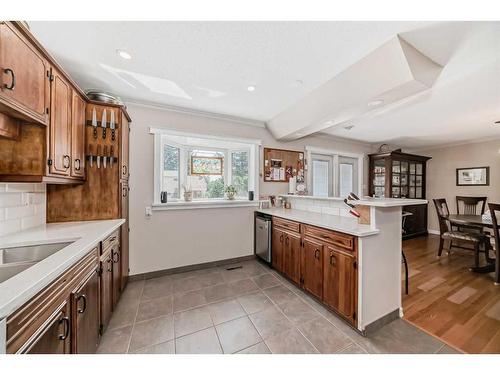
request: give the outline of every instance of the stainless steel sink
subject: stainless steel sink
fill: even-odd
[[[58,243],[19,247],[0,249],[0,283],[12,277],[53,254],[72,243],[73,242],[64,242],[62,243]]]

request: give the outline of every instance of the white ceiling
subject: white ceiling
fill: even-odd
[[[445,67],[434,88],[403,103],[359,119],[352,130],[328,129],[329,134],[375,143],[388,142],[408,147],[428,146],[500,134],[500,128],[492,125],[493,120],[500,120],[499,86],[499,23],[361,22],[30,22],[31,30],[84,89],[95,88],[112,92],[129,101],[170,105],[263,121],[269,120],[397,34],[428,56]],[[132,55],[132,60],[124,60],[115,53],[116,49],[124,49]],[[257,90],[250,92],[245,89],[254,84]],[[300,87],[293,87],[297,80],[304,82]]]

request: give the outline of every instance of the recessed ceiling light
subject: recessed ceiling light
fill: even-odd
[[[384,100],[380,99],[375,99],[377,100],[374,100],[368,103],[368,106],[373,107],[381,105],[384,103]]]
[[[296,80],[290,84],[290,87],[295,88],[301,87],[303,85],[303,81],[301,80]]]
[[[251,85],[247,87],[247,90],[250,92],[252,92],[256,90],[256,87],[252,85]]]
[[[118,55],[124,59],[130,60],[132,57],[127,51],[119,49],[117,49],[116,52]]]

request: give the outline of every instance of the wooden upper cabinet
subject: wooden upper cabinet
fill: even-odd
[[[357,278],[356,259],[352,254],[338,250],[331,246],[327,246],[323,257],[324,267],[323,299],[326,304],[346,319],[353,323],[355,318],[357,283]]]
[[[51,99],[49,149],[49,174],[63,176],[69,176],[71,168],[71,113],[72,89],[70,85],[57,70],[53,70],[51,82]]]
[[[85,113],[86,101],[73,89],[72,96],[72,105],[71,109],[72,113],[71,118],[72,118],[71,125],[71,176],[82,178],[85,176]]]
[[[322,299],[323,291],[323,256],[324,246],[321,242],[308,238],[304,238],[302,266],[303,266],[301,270],[302,275],[303,287],[308,291],[319,299]]]
[[[48,110],[50,98],[48,76],[48,62],[29,40],[10,22],[0,22],[0,111],[10,116],[27,120],[33,120],[44,125],[48,125]]]
[[[121,128],[120,132],[121,136],[120,146],[121,148],[121,179],[128,180],[129,176],[129,124],[128,120],[124,114],[121,114]]]
[[[300,283],[300,259],[301,241],[301,237],[299,233],[294,233],[286,232],[284,237],[283,266],[285,275],[293,281],[298,284]]]
[[[92,354],[96,352],[99,340],[99,276],[96,268],[94,269],[77,290],[71,294],[72,315],[73,319],[73,332],[72,337],[73,349],[73,353],[82,354]]]

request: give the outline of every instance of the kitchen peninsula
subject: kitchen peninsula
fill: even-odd
[[[350,202],[364,211],[363,220],[367,224],[359,224],[358,219],[352,216],[341,198],[323,198],[319,197],[283,195],[282,198],[291,204],[291,209],[277,208],[259,209],[255,212],[272,216],[272,267],[315,297],[359,331],[364,334],[403,315],[401,293],[401,277],[402,243],[401,233],[402,217],[402,206],[428,203],[422,199],[367,198]]]

